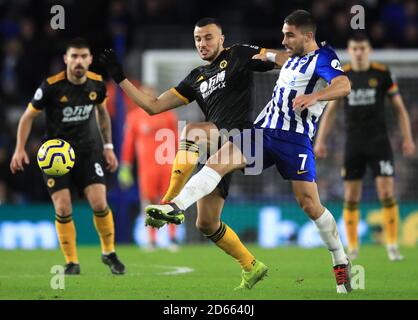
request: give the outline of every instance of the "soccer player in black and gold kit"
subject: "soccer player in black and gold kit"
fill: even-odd
[[[126,77],[112,50],[105,50],[100,57],[115,81],[134,102],[150,114],[155,114],[184,105],[196,100],[205,115],[206,122],[188,124],[182,132],[180,144],[173,165],[170,186],[162,201],[168,202],[179,193],[197,165],[199,157],[199,145],[206,144],[209,150],[218,149],[221,129],[230,130],[234,128],[240,130],[251,127],[251,99],[252,71],[266,71],[275,67],[274,63],[266,63],[260,60],[252,60],[253,56],[266,50],[256,46],[236,45],[229,48],[223,48],[224,38],[221,26],[215,18],[204,18],[197,22],[194,31],[195,45],[200,57],[209,63],[194,69],[180,84],[156,97],[149,96],[133,86]],[[198,213],[196,225],[199,230],[219,247],[239,262],[248,281],[243,279],[245,287],[250,288],[266,274],[267,267],[255,258],[241,242],[233,230],[219,219],[229,190],[230,175],[221,181],[215,190],[197,203]],[[165,221],[148,217],[147,222],[152,225],[163,226]],[[196,130],[203,132],[204,136],[196,134]],[[172,223],[181,223],[182,221],[173,220]]]
[[[116,255],[114,245],[114,225],[112,212],[108,205],[106,198],[106,187],[103,167],[105,163],[107,169],[113,172],[118,168],[118,162],[113,150],[110,119],[106,107],[106,88],[101,76],[87,70],[92,62],[92,57],[88,43],[83,38],[76,38],[68,43],[64,59],[66,70],[46,79],[36,91],[34,96],[20,120],[17,133],[17,144],[10,166],[12,173],[23,170],[24,164],[28,164],[29,160],[25,150],[25,145],[31,130],[33,120],[44,111],[46,119],[46,139],[59,138],[66,140],[73,147],[76,157],[74,168],[66,175],[59,177],[51,177],[44,174],[44,179],[56,211],[56,229],[61,247],[66,261],[65,274],[80,274],[80,268],[76,248],[76,231],[72,217],[71,188],[74,184],[85,195],[94,213],[94,223],[100,238],[102,250],[102,262],[109,266],[112,273],[121,274],[125,273],[125,268]]]
[[[403,139],[402,148],[404,156],[412,156],[415,152],[415,144],[412,136],[409,117],[396,83],[393,79],[390,72],[386,66],[369,61],[369,55],[371,48],[368,38],[362,34],[355,34],[348,42],[348,52],[351,58],[351,63],[342,67],[351,81],[352,89],[351,94],[344,99],[346,130],[347,134],[345,148],[344,166],[342,170],[342,176],[344,180],[344,205],[343,216],[347,232],[349,255],[355,259],[359,254],[358,225],[360,219],[359,202],[361,198],[362,182],[367,167],[369,167],[375,180],[378,196],[383,208],[385,234],[388,257],[392,261],[404,259],[399,251],[397,230],[399,217],[398,206],[394,196],[394,160],[385,121],[384,102],[385,96],[389,98],[397,114]],[[326,156],[327,151],[325,141],[337,112],[338,101],[331,101],[328,106],[322,119],[315,146],[315,153],[317,157],[322,158]]]

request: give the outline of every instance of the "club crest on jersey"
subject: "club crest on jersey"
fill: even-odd
[[[51,178],[50,177],[47,181],[47,184],[49,188],[53,188],[55,185],[55,179]]]
[[[225,79],[225,75],[226,71],[224,70],[209,78],[207,81],[203,81],[200,85],[200,91],[202,95],[203,99],[206,99],[211,93],[220,88],[224,88],[226,85]]]
[[[89,99],[93,101],[96,100],[97,96],[97,93],[94,91],[93,91],[89,93]]]
[[[370,78],[368,81],[369,86],[372,87],[377,87],[378,83],[378,80],[375,78]]]
[[[305,57],[304,57],[299,61],[298,65],[301,66],[305,64],[309,59],[306,55]]]
[[[219,65],[221,69],[225,69],[227,65],[228,64],[226,60],[222,60],[220,63],[220,65]]]

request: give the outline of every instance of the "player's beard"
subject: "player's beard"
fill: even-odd
[[[203,60],[211,62],[217,57],[220,49],[220,45],[218,45],[218,46],[214,51],[212,55],[201,59],[203,59]]]
[[[78,66],[74,68],[72,73],[75,77],[80,79],[80,78],[84,77],[84,76],[86,73],[86,69],[83,67]]]

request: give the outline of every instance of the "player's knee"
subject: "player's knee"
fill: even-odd
[[[95,199],[90,202],[91,207],[94,212],[100,212],[105,211],[108,205],[106,201],[101,199]]]
[[[315,203],[313,199],[308,195],[304,195],[297,197],[297,201],[302,210],[311,217],[314,218],[318,215],[319,211],[318,207]]]
[[[72,213],[72,208],[71,203],[67,202],[62,202],[60,203],[55,205],[55,211],[58,216],[62,217],[66,217],[71,215]]]
[[[383,202],[391,200],[394,198],[394,195],[392,191],[390,190],[382,190],[384,191],[380,191],[378,196],[379,196],[380,201]]]
[[[197,219],[196,222],[196,228],[201,232],[206,235],[210,235],[216,232],[217,222],[209,219]]]

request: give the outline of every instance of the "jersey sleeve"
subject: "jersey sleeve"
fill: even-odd
[[[103,82],[100,82],[98,96],[97,102],[98,104],[102,104],[106,100],[108,96],[107,95],[107,90],[105,82],[101,81]]]
[[[177,86],[172,88],[171,91],[182,100],[183,100],[184,104],[188,104],[196,99],[195,97],[195,93],[192,87],[194,80],[195,82],[199,79],[194,79],[192,71],[188,76],[181,81]]]
[[[28,106],[28,108],[30,108],[35,111],[41,111],[46,107],[49,102],[49,97],[51,89],[49,83],[48,85],[47,81],[43,81],[39,87],[38,87],[33,96]]]
[[[244,45],[235,45],[230,49],[235,51],[238,57],[242,59],[247,61],[251,60],[254,55],[265,52],[265,48],[264,48],[254,45],[242,44]]]
[[[391,97],[399,93],[399,90],[396,79],[390,71],[388,68],[384,73],[383,76],[383,88],[389,97]]]
[[[341,66],[340,60],[338,58],[336,54],[333,50],[329,49],[325,49],[319,54],[318,58],[315,71],[317,75],[327,81],[328,85],[334,78],[345,74]]]

